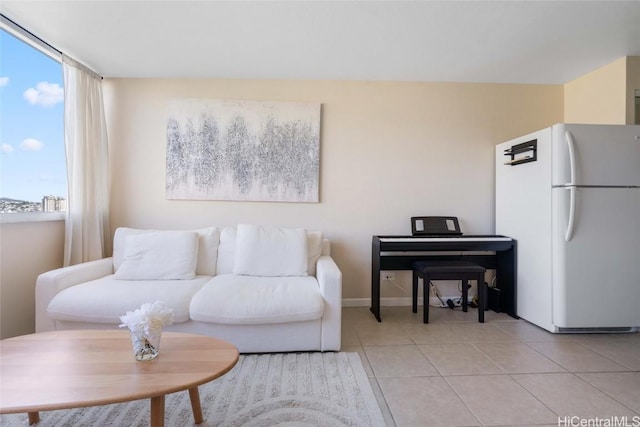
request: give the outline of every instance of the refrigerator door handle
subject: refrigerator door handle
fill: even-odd
[[[569,155],[570,180],[569,185],[575,185],[576,181],[576,167],[575,150],[575,146],[573,138],[570,132],[566,130],[565,134],[565,138],[567,142],[568,151]]]
[[[565,235],[565,241],[568,242],[572,239],[574,230],[576,203],[576,194],[577,188],[575,187],[576,179],[576,169],[575,146],[573,138],[570,132],[566,130],[565,134],[565,138],[567,142],[569,157],[570,181],[565,187],[570,192],[569,211],[569,215],[567,227]]]
[[[576,202],[576,194],[577,188],[574,186],[565,187],[569,192],[570,197],[569,206],[569,215],[567,227],[565,235],[565,241],[568,242],[572,239],[574,231],[575,214]]]

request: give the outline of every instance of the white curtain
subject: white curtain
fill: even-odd
[[[64,266],[103,258],[109,253],[111,244],[109,218],[109,184],[108,145],[102,93],[102,77],[63,54],[64,92],[64,126],[68,184],[68,201],[65,232]]]

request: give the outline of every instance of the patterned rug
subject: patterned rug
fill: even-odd
[[[357,353],[288,353],[284,354],[242,355],[237,365],[224,376],[199,388],[205,422],[199,425],[204,427],[275,426],[363,426],[384,426],[384,420],[359,357]],[[150,402],[146,399],[132,402],[77,409],[41,412],[39,427],[86,426],[148,426]],[[189,396],[186,391],[167,395],[165,405],[165,425],[169,427],[194,426]],[[0,415],[0,423],[3,427],[28,426],[27,414]]]

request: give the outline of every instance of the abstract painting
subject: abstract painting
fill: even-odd
[[[174,99],[170,101],[167,128],[166,177],[167,199],[204,200],[274,201],[285,202],[319,202],[320,103],[270,102],[235,100],[191,99]]]

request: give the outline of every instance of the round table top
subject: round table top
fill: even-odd
[[[135,361],[129,330],[78,330],[45,332],[11,338],[0,341],[0,413],[30,412],[102,405],[159,396],[196,387],[223,375],[233,368],[239,357],[238,349],[226,341],[206,336],[172,332],[163,332],[160,344],[160,355],[154,359],[147,361]]]

